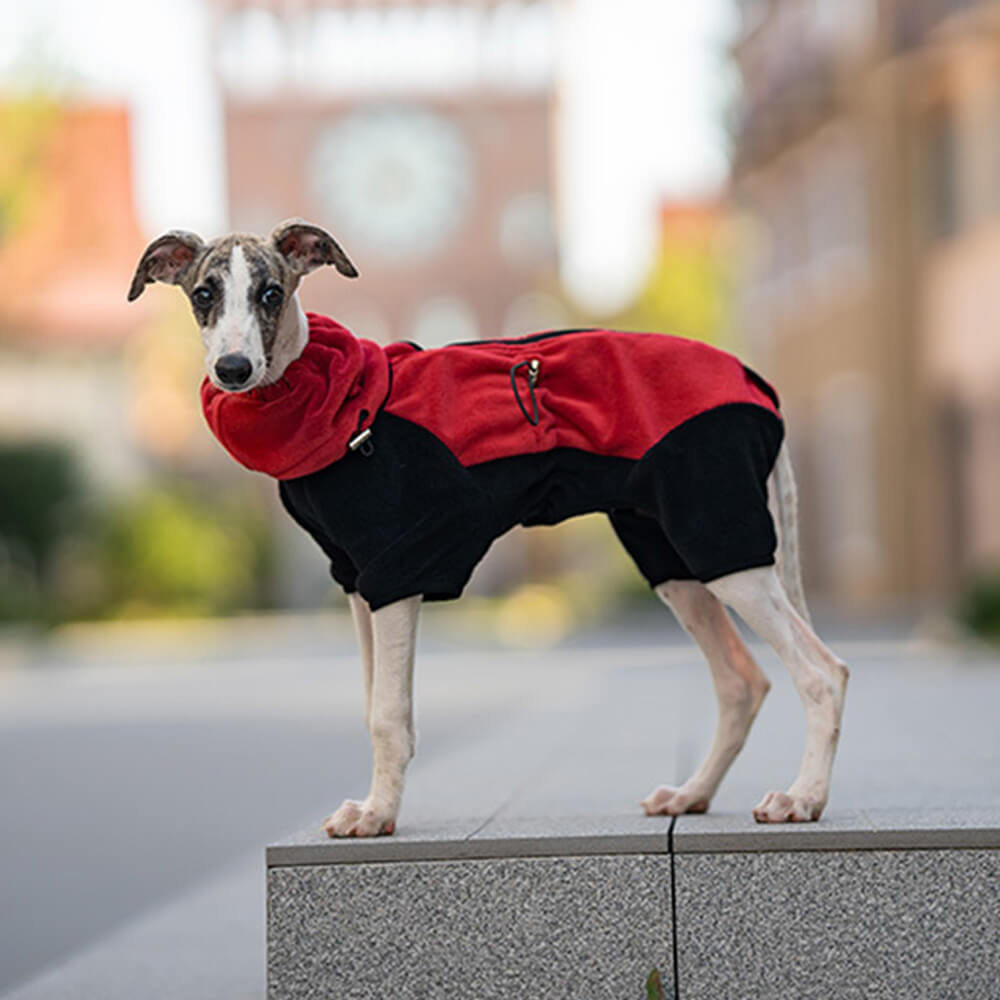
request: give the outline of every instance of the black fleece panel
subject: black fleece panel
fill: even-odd
[[[609,519],[617,537],[632,559],[641,574],[652,588],[667,580],[695,579],[694,573],[671,544],[654,518],[631,510],[617,509],[610,512]]]
[[[782,422],[766,409],[749,404],[731,404],[712,409],[682,424],[650,449],[638,464],[629,482],[640,513],[651,515],[688,572],[684,575],[706,582],[737,571],[773,564],[777,538],[767,502],[767,482],[785,434]],[[644,565],[653,572],[645,574],[653,586],[672,578],[673,555],[662,568],[650,563],[650,558],[635,551],[627,538],[618,533],[642,570]]]
[[[348,554],[328,537],[308,500],[300,494],[297,502],[293,497],[293,490],[289,485],[290,481],[278,480],[279,497],[285,510],[301,528],[310,534],[330,560],[330,575],[342,588],[348,594],[356,592],[358,572],[356,567]]]
[[[473,477],[435,436],[412,423],[383,412],[372,422],[371,453],[353,452],[316,473],[282,482],[282,494],[297,520],[304,525],[331,558],[331,573],[347,588],[354,586],[374,609],[418,593],[430,600],[458,597],[474,567],[500,531],[494,500],[477,485]],[[348,580],[347,564],[357,568],[356,579]],[[334,552],[343,553],[344,559],[333,560]]]
[[[773,563],[776,536],[766,504],[766,483],[782,439],[782,422],[769,411],[751,404],[731,404],[699,415],[669,433],[638,461],[566,448],[500,459],[464,468],[437,437],[413,423],[382,412],[372,425],[372,454],[353,453],[315,474],[282,482],[282,499],[292,516],[312,534],[331,560],[331,574],[349,591],[356,588],[374,609],[418,593],[431,601],[458,597],[492,541],[515,525],[553,524],[584,513],[604,511],[643,575],[653,586],[672,578],[712,579],[738,570]]]

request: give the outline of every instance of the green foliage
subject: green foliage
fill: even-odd
[[[85,490],[71,450],[56,442],[0,442],[0,621],[31,619],[46,616],[46,597],[44,584],[60,541],[84,514]]]
[[[973,578],[964,589],[959,601],[958,613],[961,621],[979,635],[994,641],[1000,641],[1000,568],[982,572]]]
[[[65,523],[82,505],[83,487],[75,460],[69,448],[59,443],[43,442],[14,442],[0,444],[0,537],[7,545],[25,553],[38,570],[44,566]]]
[[[103,519],[100,550],[104,561],[105,613],[117,616],[225,613],[266,604],[271,554],[267,523],[263,513],[239,502],[210,502],[186,490],[162,486],[148,490],[111,509]]]
[[[269,605],[272,573],[271,530],[267,507],[258,500],[202,492],[166,481],[114,502],[99,503],[88,495],[71,450],[52,441],[0,444],[0,621],[31,621],[50,624],[73,619],[190,614],[222,614]]]

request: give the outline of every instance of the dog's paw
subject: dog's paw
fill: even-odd
[[[384,814],[366,801],[345,800],[337,810],[323,822],[323,830],[331,837],[371,837],[381,835],[391,835],[395,829],[395,816]]]
[[[705,813],[709,805],[709,797],[701,790],[682,786],[678,788],[660,786],[640,803],[647,815],[678,815],[684,813]]]
[[[798,794],[772,791],[767,793],[762,800],[752,811],[755,820],[760,823],[809,822],[818,820],[825,805],[825,801]]]

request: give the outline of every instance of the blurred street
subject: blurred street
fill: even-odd
[[[318,821],[347,795],[363,795],[368,777],[368,752],[362,719],[360,674],[347,622],[240,626],[221,623],[194,630],[181,624],[137,629],[82,629],[42,646],[0,644],[0,875],[3,914],[0,918],[0,989],[105,934],[110,929],[203,878],[231,860],[296,827]],[[487,699],[465,711],[443,714],[431,704],[421,754],[430,759],[472,727],[495,722],[509,706]]]
[[[369,772],[367,742],[361,721],[360,677],[347,620],[332,616],[205,624],[64,629],[43,647],[9,641],[0,648],[0,843],[1,922],[0,989],[12,986],[199,885],[243,859],[240,878],[226,882],[229,901],[237,887],[257,905],[242,904],[230,937],[239,942],[250,980],[260,976],[263,880],[261,854],[264,843],[317,822],[344,797],[364,794]],[[707,745],[715,712],[710,683],[696,652],[669,619],[652,611],[615,629],[584,631],[555,649],[512,651],[462,633],[447,612],[428,615],[420,649],[416,682],[419,742],[401,822],[494,814],[533,817],[629,814],[653,784],[683,780]],[[1000,692],[1000,657],[982,648],[941,645],[885,632],[862,638],[833,630],[832,643],[853,669],[829,816],[851,808],[1000,806],[1000,737],[994,719]],[[803,737],[803,714],[790,680],[770,653],[758,655],[774,686],[747,746],[716,798],[713,811],[746,812],[769,787],[785,787],[797,768]]]

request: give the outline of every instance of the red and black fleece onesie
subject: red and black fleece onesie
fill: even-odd
[[[518,339],[463,343],[427,351],[408,343],[381,346],[358,338],[329,318],[309,314],[310,343],[278,383],[239,394],[223,393],[204,381],[202,406],[213,433],[238,462],[279,479],[281,500],[292,517],[313,536],[330,560],[332,576],[349,592],[358,591],[374,609],[418,593],[431,600],[456,598],[493,540],[517,524],[552,524],[586,512],[606,511],[621,541],[650,585],[683,578],[707,581],[732,572],[773,563],[776,537],[766,502],[766,482],[784,437],[775,391],[734,357],[699,342],[658,334],[632,334],[603,330],[554,331]]]

